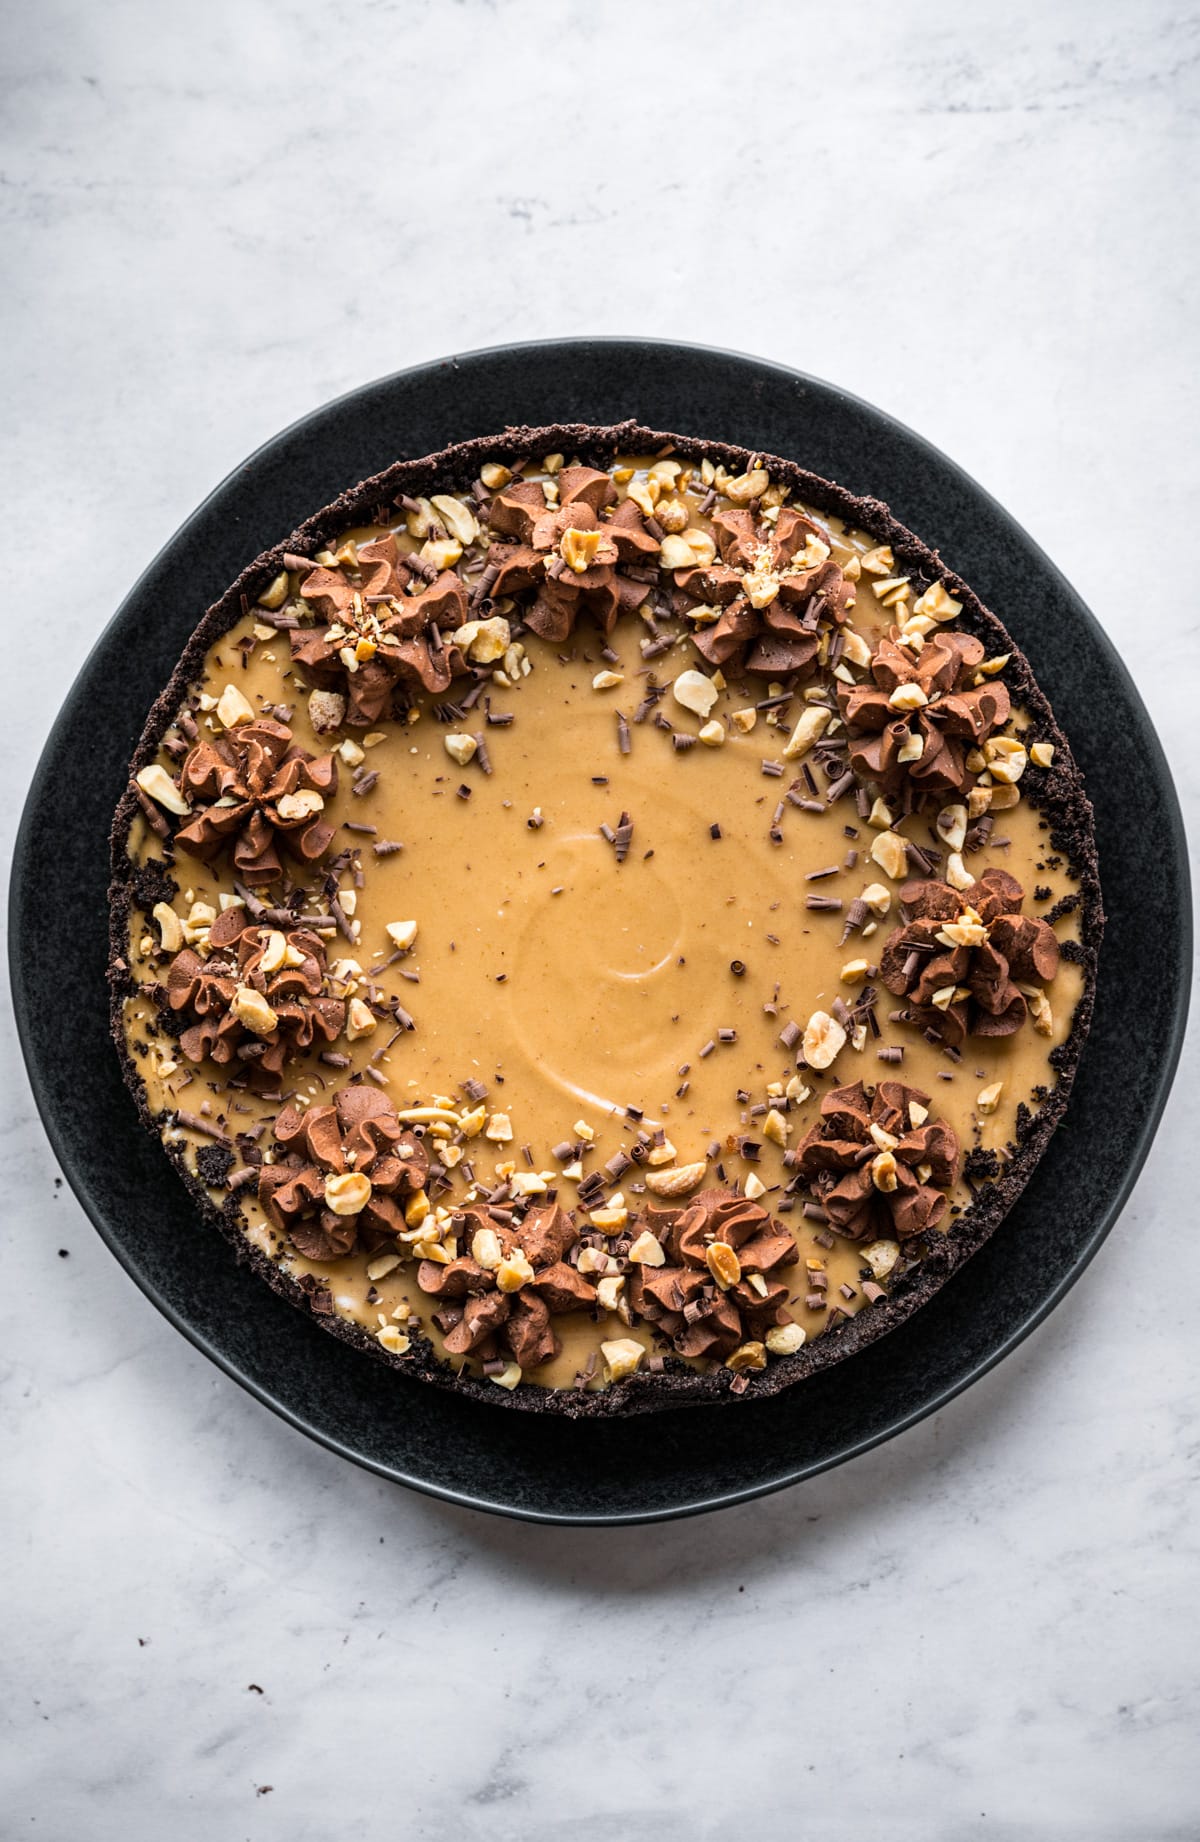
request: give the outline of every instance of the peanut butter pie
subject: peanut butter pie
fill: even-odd
[[[1071,752],[1020,651],[993,613],[886,509],[780,459],[628,425],[520,429],[395,466],[344,495],[248,569],[200,622],[139,743],[113,829],[112,1032],[137,1106],[207,1216],[269,1284],[360,1350],[410,1375],[508,1405],[585,1415],[774,1393],[879,1336],[924,1302],[1005,1218],[1061,1118],[1088,1023],[1102,918],[1089,805]]]

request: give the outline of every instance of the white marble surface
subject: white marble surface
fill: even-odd
[[[1186,3],[1074,0],[969,8],[955,0],[685,7],[212,0],[205,6],[49,0],[3,11],[4,446],[9,556],[64,518],[88,563],[82,592],[53,568],[8,572],[4,829],[58,701],[44,668],[69,675],[143,563],[216,480],[262,438],[327,396],[403,363],[513,337],[596,331],[681,334],[798,363],[875,399],[956,456],[1045,543],[1135,662],[1190,811],[1196,812],[1197,127],[1200,19]],[[1183,1082],[1120,1229],[1050,1324],[964,1399],[857,1464],[749,1509],[653,1530],[565,1533],[461,1514],[382,1485],[279,1425],[186,1346],[124,1277],[57,1178],[5,1024],[0,1377],[3,1455],[2,1834],[54,1839],[479,1837],[708,1838],[741,1833],[918,1842],[1121,1842],[1197,1835],[1196,1666],[1194,1139]],[[1146,539],[1152,560],[1185,548],[1178,595],[1131,583],[1126,559]]]

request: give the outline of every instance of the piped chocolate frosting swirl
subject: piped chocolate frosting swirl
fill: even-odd
[[[286,1061],[319,1044],[331,1044],[343,1030],[346,1008],[344,1001],[326,996],[326,957],[321,935],[301,924],[280,929],[251,919],[246,909],[231,908],[217,917],[209,930],[205,957],[189,945],[176,954],[168,965],[166,1003],[183,1024],[178,1046],[187,1060],[198,1064],[207,1056],[218,1065],[240,1064],[250,1085],[262,1093],[275,1090]]]
[[[843,1235],[856,1241],[894,1236],[903,1240],[937,1225],[945,1214],[948,1190],[958,1177],[961,1161],[958,1137],[945,1120],[929,1117],[929,1094],[898,1082],[883,1081],[870,1093],[861,1081],[834,1089],[821,1099],[821,1119],[796,1149],[795,1162],[799,1175],[809,1181],[812,1197],[824,1210],[829,1223]]]
[[[269,884],[284,875],[280,847],[304,868],[317,862],[329,848],[335,828],[322,817],[325,801],[337,791],[337,764],[331,753],[315,757],[293,743],[291,728],[274,720],[259,720],[234,726],[216,741],[200,741],[188,752],[179,774],[180,791],[191,807],[191,816],[175,831],[175,846],[206,862],[232,846],[232,862],[242,881],[253,886]]]
[[[393,1101],[367,1085],[351,1085],[334,1094],[333,1103],[302,1110],[290,1104],[275,1121],[274,1134],[283,1159],[259,1169],[258,1198],[269,1220],[286,1235],[297,1252],[316,1263],[337,1260],[363,1246],[369,1253],[391,1244],[408,1229],[402,1207],[406,1197],[423,1190],[431,1165],[424,1141],[399,1121]]]
[[[901,907],[909,918],[887,938],[880,961],[880,976],[887,989],[907,1001],[906,1019],[950,1046],[958,1047],[967,1036],[1001,1037],[1013,1034],[1028,1018],[1031,998],[1040,1010],[1040,985],[1055,976],[1061,952],[1054,931],[1046,922],[1020,913],[1025,895],[1021,884],[1006,872],[993,867],[963,892],[938,879],[906,883],[900,891]]]
[[[557,478],[557,503],[549,506],[539,482],[519,480],[496,492],[491,504],[487,523],[500,540],[489,547],[488,566],[496,572],[489,591],[492,598],[534,595],[522,614],[527,627],[552,644],[565,643],[583,616],[608,636],[620,614],[640,607],[649,597],[651,583],[623,574],[620,565],[650,566],[657,572],[659,541],[650,534],[638,506],[629,498],[609,517],[616,494],[611,475],[589,467],[566,467]]]
[[[880,641],[870,661],[871,683],[837,686],[839,709],[851,735],[850,762],[857,776],[877,784],[891,798],[910,786],[914,794],[966,794],[978,777],[968,765],[969,754],[1009,720],[1010,695],[1000,680],[974,681],[985,650],[979,639],[963,631],[935,631],[916,649],[902,643],[895,628]]]
[[[550,1324],[550,1316],[595,1305],[595,1287],[565,1258],[580,1238],[572,1217],[555,1202],[533,1206],[519,1223],[498,1222],[480,1210],[463,1211],[458,1238],[471,1250],[444,1263],[423,1259],[416,1277],[422,1291],[441,1302],[436,1321],[445,1334],[445,1350],[452,1356],[472,1356],[486,1362],[507,1355],[524,1369],[553,1358],[562,1347]]]
[[[674,570],[676,611],[695,620],[697,607],[719,610],[715,620],[700,622],[692,635],[697,649],[709,664],[764,675],[812,674],[821,652],[821,628],[837,627],[845,621],[853,591],[829,551],[828,533],[805,514],[791,507],[774,508],[771,522],[754,510],[741,507],[714,511],[712,525],[719,561]]]
[[[300,581],[300,595],[315,616],[317,625],[290,631],[292,660],[303,668],[311,684],[338,692],[346,698],[345,723],[363,728],[390,715],[397,687],[442,695],[467,668],[461,650],[445,638],[467,620],[467,594],[461,576],[452,569],[439,570],[413,555],[402,555],[392,535],[347,550],[342,563],[317,566]]]
[[[663,1265],[640,1264],[631,1288],[631,1306],[683,1356],[725,1358],[747,1342],[761,1341],[771,1328],[789,1321],[787,1285],[778,1275],[797,1262],[800,1253],[792,1233],[773,1220],[760,1204],[722,1187],[703,1190],[690,1202],[678,1208],[646,1210],[643,1223],[667,1256]]]

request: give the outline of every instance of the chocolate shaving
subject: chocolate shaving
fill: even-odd
[[[232,1142],[229,1137],[219,1126],[200,1115],[177,1109],[174,1116],[176,1126],[191,1130],[202,1134],[225,1146],[229,1146]]]
[[[164,839],[170,837],[170,827],[164,815],[154,803],[135,782],[131,782],[130,787],[142,811],[147,823],[155,834]]]
[[[847,911],[840,944],[844,944],[851,933],[859,931],[864,924],[868,913],[868,905],[862,897],[856,897],[851,902]]]

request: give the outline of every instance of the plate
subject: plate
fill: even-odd
[[[628,1523],[698,1513],[773,1491],[848,1459],[932,1412],[998,1362],[1058,1304],[1114,1224],[1150,1146],[1178,1058],[1186,1016],[1191,917],[1183,828],[1169,772],[1148,716],[1115,649],[1059,571],[992,498],[919,436],[849,393],[790,369],[742,355],[666,342],[592,339],[515,345],[467,354],[396,373],[313,412],[264,445],[211,494],[147,569],[96,644],[64,704],[39,763],[24,812],[13,864],[10,947],[16,1016],[34,1095],[62,1170],[101,1235],[147,1296],[196,1346],[265,1405],[328,1448],[392,1480],[461,1504],[527,1519],[571,1523]],[[687,1408],[614,1424],[504,1413],[406,1379],[348,1349],[238,1266],[229,1245],[202,1225],[155,1139],[140,1128],[108,1035],[106,980],[107,833],[136,739],[197,618],[251,559],[348,486],[392,463],[513,424],[626,419],[786,455],[856,491],[884,497],[898,518],[934,546],[1011,628],[1069,737],[1093,797],[1107,920],[1093,1024],[1065,1120],[1011,1214],[978,1254],[905,1324],[859,1353],[771,1401]],[[61,1006],[63,938],[72,940],[73,1003]]]

